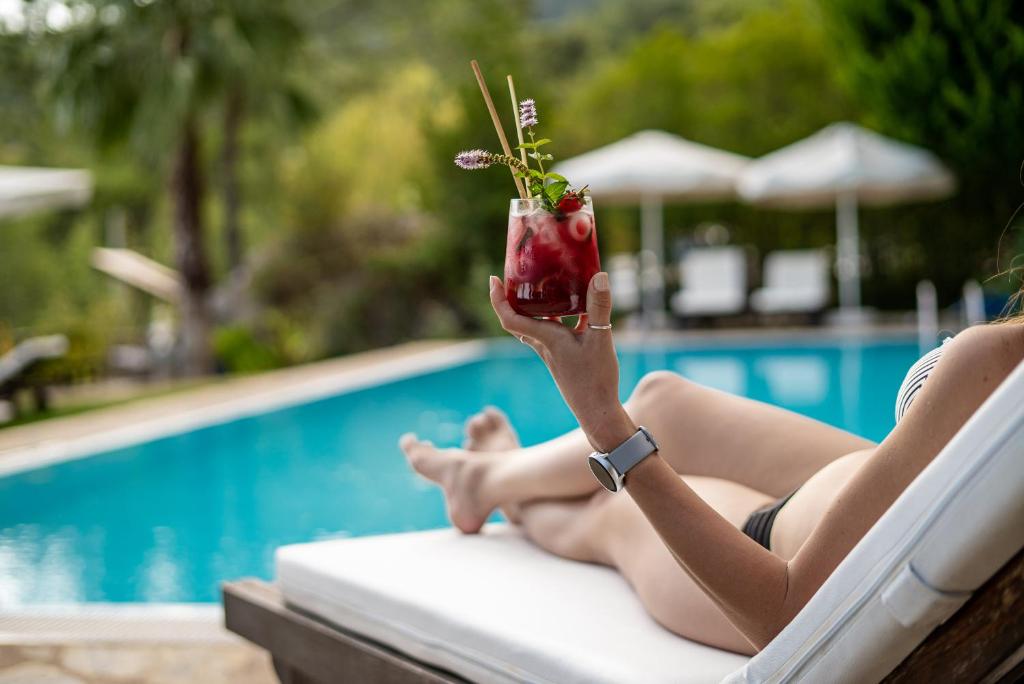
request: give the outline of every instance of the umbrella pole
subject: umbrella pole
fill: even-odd
[[[642,197],[641,212],[641,264],[640,274],[642,298],[642,316],[645,327],[649,328],[659,326],[662,321],[664,301],[663,275],[664,261],[663,226],[663,203],[660,196],[646,195]]]
[[[860,272],[858,206],[856,194],[852,192],[846,192],[837,196],[836,206],[837,216],[837,276],[839,288],[839,303],[841,311],[850,312],[859,309],[861,304],[860,293]]]

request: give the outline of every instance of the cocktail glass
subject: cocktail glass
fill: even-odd
[[[533,317],[554,317],[585,313],[587,288],[591,279],[600,269],[593,205],[588,196],[577,211],[551,213],[544,209],[541,201],[536,199],[512,199],[510,209],[504,274],[507,299],[516,312]]]

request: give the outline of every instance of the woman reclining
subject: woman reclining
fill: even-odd
[[[920,361],[908,375],[898,399],[898,424],[880,444],[776,407],[706,388],[664,370],[645,376],[624,406],[618,399],[618,366],[611,335],[611,300],[607,275],[599,272],[590,283],[586,313],[573,331],[557,322],[518,316],[506,301],[501,280],[491,277],[489,297],[504,329],[535,350],[548,367],[581,429],[539,445],[522,448],[505,416],[490,408],[467,422],[467,449],[440,449],[406,434],[400,444],[414,470],[443,487],[452,524],[467,533],[476,533],[493,510],[499,507],[536,545],[565,558],[611,565],[623,574],[653,618],[682,637],[748,655],[766,646],[795,616],[860,539],[1024,357],[1024,319],[973,327]],[[618,453],[641,459],[624,474],[625,493],[611,493],[596,476],[615,489],[617,474],[605,475],[602,459],[588,463],[590,452],[611,453],[629,440],[630,444]]]

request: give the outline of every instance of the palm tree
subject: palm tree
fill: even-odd
[[[272,88],[284,80],[261,76],[275,71],[262,64],[269,59],[280,65],[288,53],[297,49],[303,37],[300,23],[270,0],[63,0],[75,21],[52,36],[53,45],[44,51],[50,78],[49,90],[57,107],[58,119],[89,132],[102,147],[129,145],[165,173],[171,202],[176,264],[186,287],[180,313],[185,374],[201,374],[212,370],[208,297],[213,281],[205,243],[204,200],[207,188],[203,161],[204,123],[210,113],[223,106],[226,112],[225,153],[230,181],[225,187],[231,228],[236,234],[239,199],[236,170],[242,99],[233,105],[246,74],[259,75],[259,86]]]
[[[246,119],[253,114],[269,115],[283,125],[307,122],[313,115],[313,105],[297,82],[295,63],[302,55],[306,34],[301,18],[296,14],[296,4],[270,0],[221,0],[218,4],[221,20],[209,28],[219,46],[220,69],[225,86],[222,108],[221,177],[223,191],[225,250],[229,272],[234,272],[243,262],[243,241],[240,217],[242,201],[238,169],[241,151],[241,135]]]

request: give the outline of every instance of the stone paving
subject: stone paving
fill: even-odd
[[[277,684],[268,654],[253,646],[239,642],[202,644],[89,642],[75,642],[60,644],[0,646],[0,684]]]

